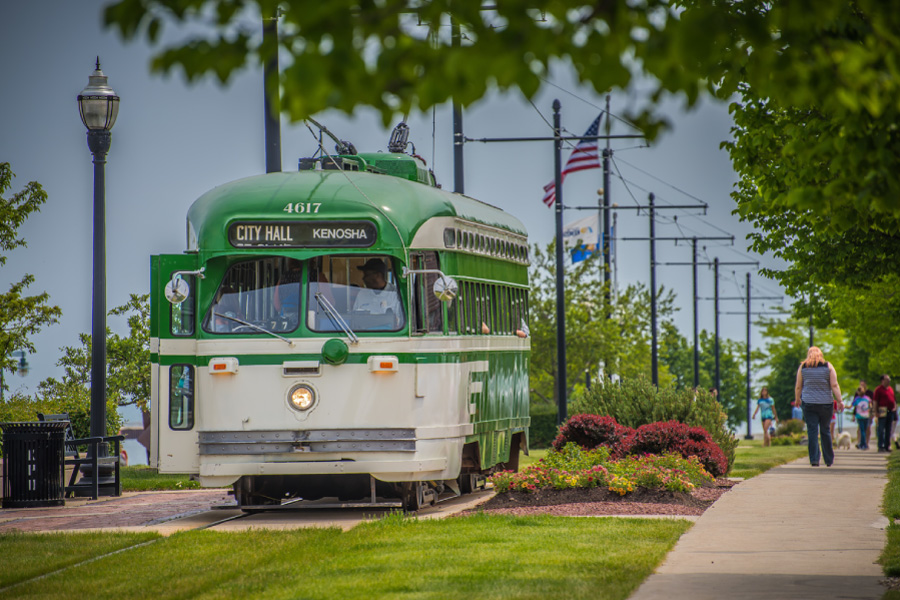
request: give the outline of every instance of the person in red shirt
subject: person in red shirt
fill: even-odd
[[[877,413],[877,432],[878,452],[890,452],[890,436],[891,426],[893,419],[893,414],[896,409],[896,403],[893,390],[890,386],[890,376],[886,374],[881,377],[880,385],[875,388],[874,395],[874,401]]]

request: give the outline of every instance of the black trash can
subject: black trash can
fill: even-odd
[[[65,431],[69,423],[65,421],[52,422],[20,422],[0,423],[3,433],[2,439],[3,449],[3,508],[22,508],[56,506],[64,505]]]

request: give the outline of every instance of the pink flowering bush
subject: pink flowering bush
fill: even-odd
[[[634,429],[619,425],[613,417],[588,414],[575,414],[560,427],[560,432],[552,444],[553,448],[557,450],[562,448],[568,443],[572,442],[584,448],[591,449],[601,446],[608,448],[612,459],[616,460],[630,453],[631,439],[634,434]]]
[[[631,441],[631,453],[636,455],[645,454],[664,454],[668,452],[678,452],[683,458],[696,457],[700,462],[706,471],[715,477],[723,476],[727,473],[728,462],[721,448],[716,444],[705,430],[699,427],[692,427],[676,421],[649,423],[638,427]]]

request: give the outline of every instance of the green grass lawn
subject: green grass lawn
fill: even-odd
[[[761,440],[741,440],[740,445],[736,448],[734,464],[727,477],[734,477],[749,478],[761,474],[769,469],[808,455],[808,450],[806,445],[778,446],[763,447]]]
[[[887,539],[886,545],[879,559],[879,563],[882,565],[885,575],[892,577],[900,577],[900,528],[895,521],[900,518],[900,452],[894,451],[889,455],[887,463],[887,473],[888,481],[885,487],[882,506],[883,512],[890,521],[886,531]],[[888,591],[881,600],[900,600],[900,591]]]
[[[129,492],[160,490],[200,489],[199,482],[190,480],[188,475],[170,474],[159,474],[157,470],[144,465],[122,467],[120,472],[123,490]]]
[[[581,519],[545,516],[523,517],[478,515],[440,520],[418,520],[397,515],[363,524],[345,533],[337,529],[310,529],[287,531],[253,531],[230,533],[210,531],[186,532],[32,581],[37,574],[50,573],[67,564],[71,555],[87,558],[128,543],[145,541],[147,537],[116,534],[0,535],[0,555],[16,559],[0,561],[0,581],[5,586],[24,581],[22,585],[0,590],[0,598],[109,599],[153,598],[380,599],[510,598],[625,599],[647,577],[691,524],[685,520]]]

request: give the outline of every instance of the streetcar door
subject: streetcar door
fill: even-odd
[[[197,273],[198,257],[194,254],[154,256],[152,260],[151,320],[153,324],[151,354],[155,359],[152,364],[151,431],[151,466],[156,466],[160,472],[181,473],[197,473],[199,469],[199,449],[196,422],[196,344],[198,327],[197,301],[200,278]],[[174,287],[179,293],[171,294]],[[168,285],[169,289],[168,299],[166,291]]]

